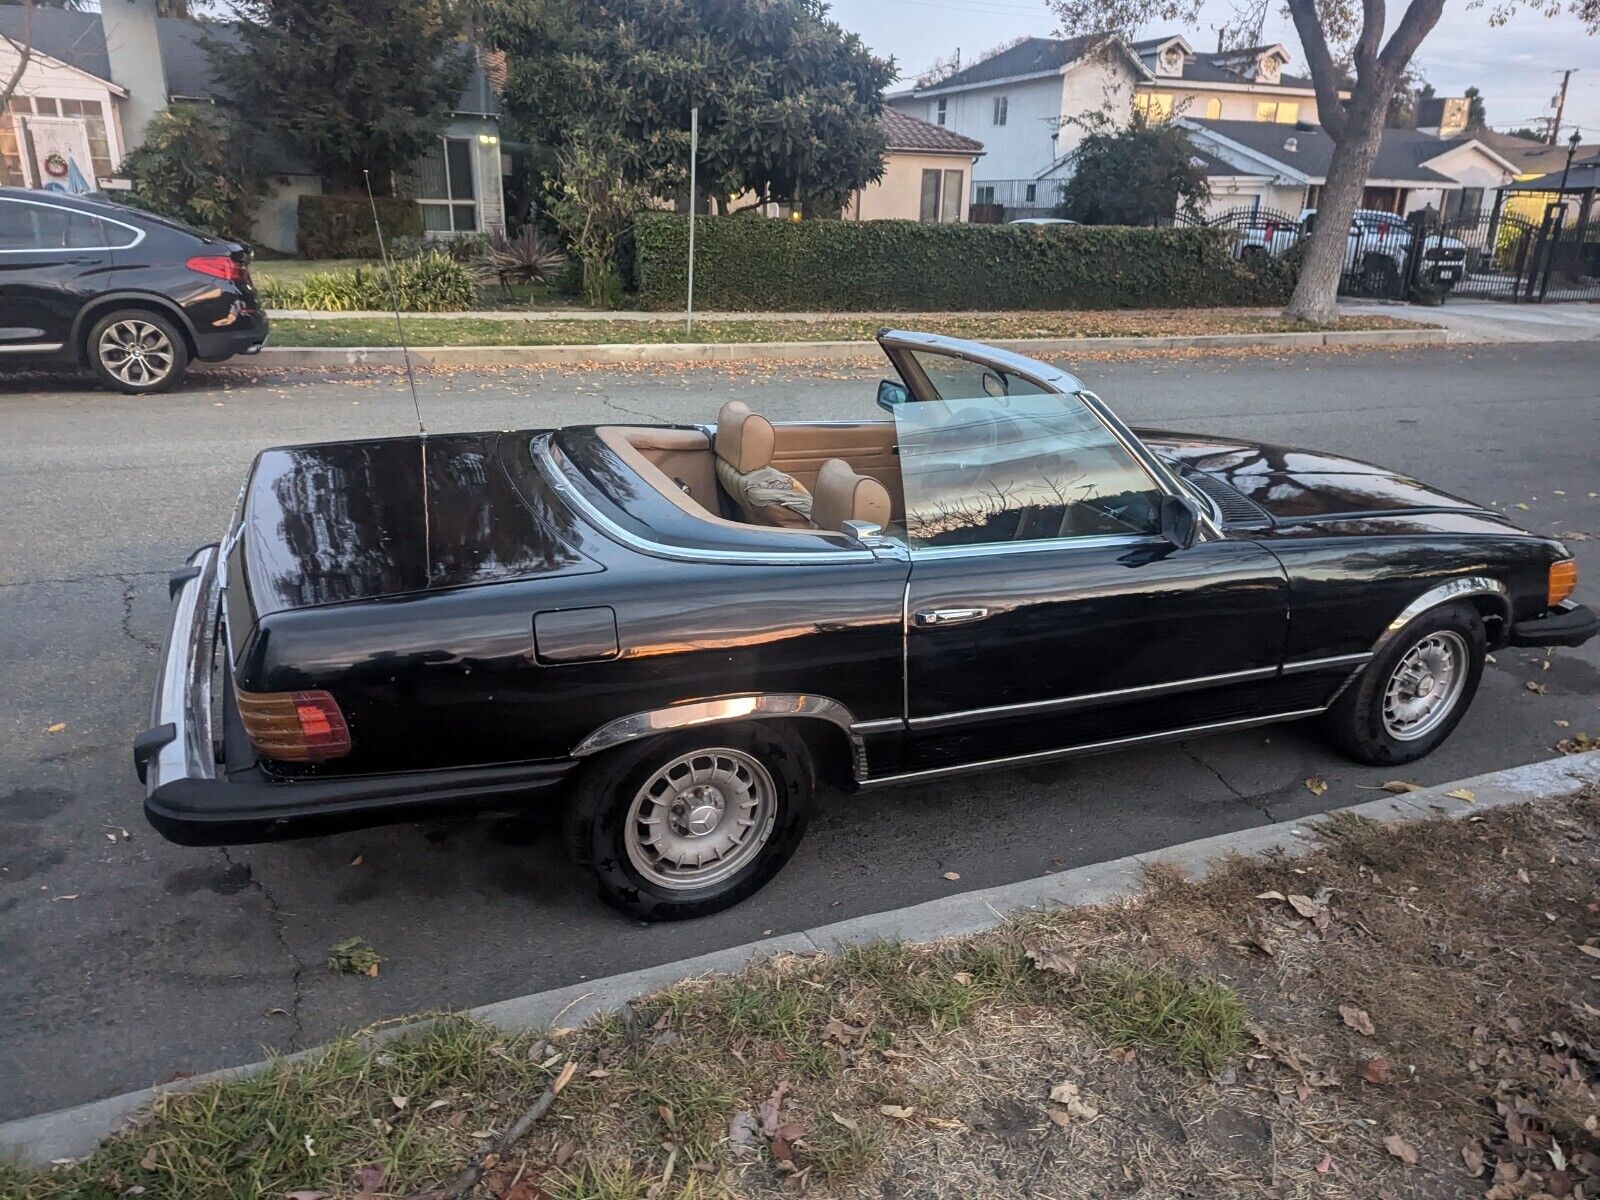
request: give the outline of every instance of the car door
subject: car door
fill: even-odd
[[[951,355],[925,343],[889,347],[914,399],[895,409],[911,566],[906,603],[907,771],[938,769],[1113,744],[1176,731],[1244,724],[1272,709],[1288,624],[1287,578],[1275,557],[1254,543],[1207,531],[1183,549],[1160,535],[1161,497],[1182,491],[1092,396],[1070,390],[1071,376],[1030,377],[1025,360],[1003,355],[990,360]]]
[[[66,345],[82,305],[108,287],[114,266],[109,224],[88,212],[42,201],[0,198],[0,353],[26,354],[55,352]],[[115,230],[126,238],[128,226]]]

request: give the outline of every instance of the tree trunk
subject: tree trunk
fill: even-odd
[[[1320,198],[1314,226],[1294,292],[1284,313],[1287,317],[1320,325],[1332,325],[1337,319],[1336,299],[1340,277],[1344,269],[1353,214],[1359,206],[1368,174],[1381,143],[1384,109],[1380,106],[1351,105],[1345,136],[1336,143]]]

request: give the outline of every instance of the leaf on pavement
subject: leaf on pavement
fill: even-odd
[[[958,881],[961,877],[959,873],[954,871],[947,871],[942,874],[942,878],[948,881]]]
[[[1304,787],[1314,795],[1320,796],[1328,790],[1328,783],[1320,776],[1313,776],[1304,780]]]
[[[1531,680],[1526,682],[1524,686],[1526,690],[1533,693],[1542,695],[1548,693],[1547,685]]]
[[[1446,796],[1464,801],[1468,803],[1475,803],[1476,797],[1475,793],[1472,789],[1461,787],[1445,792]]]
[[[1340,1005],[1338,1010],[1345,1025],[1365,1036],[1371,1037],[1375,1035],[1375,1027],[1368,1013],[1363,1009],[1347,1005]]]
[[[66,722],[57,722],[48,726],[45,731],[49,734],[56,734],[66,730]]]
[[[1419,1161],[1419,1156],[1414,1146],[1398,1135],[1393,1133],[1383,1139],[1383,1144],[1386,1150],[1393,1156],[1408,1165],[1417,1165]]]
[[[1381,784],[1382,790],[1394,794],[1403,794],[1422,790],[1421,785],[1402,780],[1391,780]]]
[[[362,938],[358,936],[341,941],[330,947],[327,953],[327,963],[331,971],[338,973],[376,977],[379,972],[379,965],[382,960],[373,948]]]

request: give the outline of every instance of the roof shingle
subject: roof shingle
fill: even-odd
[[[1246,148],[1313,179],[1324,179],[1332,157],[1333,141],[1320,126],[1305,124],[1290,125],[1268,122],[1184,118],[1185,123]],[[1411,185],[1450,186],[1458,181],[1421,164],[1471,139],[1463,138],[1444,140],[1415,130],[1385,129],[1376,159],[1367,176],[1374,180],[1391,180]],[[1291,151],[1284,146],[1291,137],[1296,147]]]
[[[887,139],[887,148],[891,151],[963,154],[968,156],[982,154],[983,143],[956,133],[944,127],[926,122],[892,108],[885,108],[881,120]]]

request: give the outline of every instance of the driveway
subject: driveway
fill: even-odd
[[[0,692],[7,700],[0,758],[0,1121],[323,1040],[341,1030],[409,1011],[473,1005],[691,955],[777,933],[1360,801],[1390,774],[1344,763],[1301,727],[1281,727],[859,797],[831,796],[791,866],[756,899],[711,919],[649,928],[618,919],[557,854],[548,821],[400,826],[299,843],[206,850],[169,846],[144,825],[127,742],[142,725],[166,610],[165,576],[193,546],[217,537],[252,454],[267,444],[411,431],[411,402],[398,377],[212,374],[175,395],[135,400],[79,390],[71,381],[4,385],[0,410]],[[1200,355],[1076,364],[1088,383],[1135,423],[1245,435],[1373,458],[1460,493],[1510,508],[1532,530],[1583,530],[1596,540],[1575,543],[1591,602],[1600,587],[1600,438],[1593,415],[1600,343],[1353,353]],[[598,420],[706,420],[734,396],[778,418],[870,415],[877,369],[827,366],[426,374],[418,380],[430,430],[525,427]],[[1400,773],[1425,785],[1549,756],[1561,719],[1594,733],[1600,725],[1600,645],[1574,652],[1501,651],[1470,714],[1440,753]],[[363,935],[385,958],[377,979],[331,975],[323,961],[332,942]],[[1320,797],[1303,786],[1315,774],[1330,784]]]

